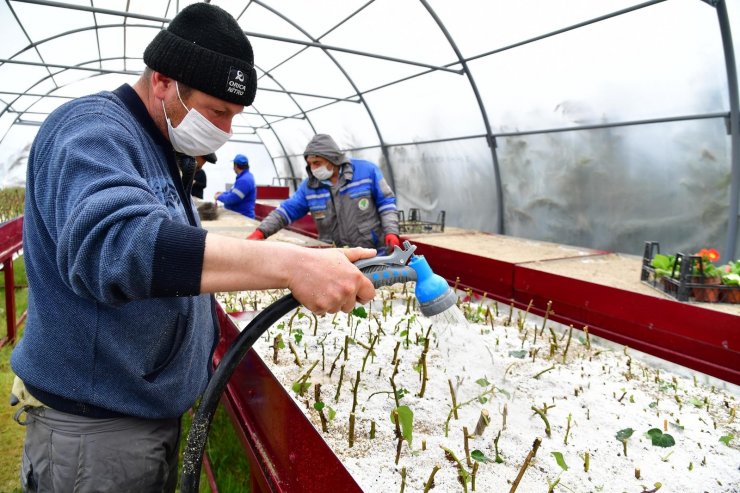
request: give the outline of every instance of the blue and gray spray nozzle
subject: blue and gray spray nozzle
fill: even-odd
[[[419,303],[422,314],[428,317],[439,314],[456,304],[457,298],[445,279],[433,273],[426,259],[422,256],[412,255],[417,246],[411,245],[409,241],[404,241],[404,249],[395,247],[393,252],[389,255],[360,260],[355,264],[372,283],[375,287],[388,286],[398,283],[410,281],[416,281],[415,295]]]

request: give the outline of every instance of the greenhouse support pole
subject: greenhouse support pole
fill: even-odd
[[[497,219],[495,232],[499,234],[505,234],[504,223],[504,209],[503,190],[498,159],[496,149],[497,145],[483,101],[472,73],[469,68],[466,61],[448,30],[427,0],[419,0],[431,16],[443,34],[458,58],[458,62],[463,67],[463,71],[467,78],[476,99],[486,131],[486,140],[491,152],[492,158],[496,193]]]
[[[716,7],[724,51],[728,84],[730,110],[728,130],[731,142],[731,174],[730,203],[728,221],[728,231],[726,247],[723,253],[725,258],[729,260],[738,258],[737,250],[740,192],[740,107],[738,81],[730,24],[725,0],[718,0]]]

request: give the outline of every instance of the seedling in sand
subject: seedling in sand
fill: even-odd
[[[314,409],[318,411],[321,423],[322,431],[326,433],[328,430],[327,419],[324,413],[324,409],[325,405],[321,400],[321,384],[317,383],[314,388],[315,390],[315,398]]]
[[[729,435],[725,435],[721,437],[720,437],[719,441],[729,447],[730,446],[730,442],[734,439],[734,435],[730,434]]]
[[[617,432],[616,436],[617,440],[623,444],[623,448],[624,456],[627,457],[627,442],[634,432],[634,430],[630,428],[626,428]]]
[[[525,459],[522,465],[516,478],[513,483],[509,493],[514,493],[518,487],[519,484],[523,476],[531,461],[536,455],[537,451],[541,444],[541,440],[538,436],[534,442],[532,448]]]
[[[651,438],[652,445],[662,447],[670,447],[675,445],[675,440],[670,434],[664,433],[658,428],[653,428],[647,432],[647,436]]]
[[[544,408],[544,411],[535,407],[536,406],[531,406],[531,410],[541,417],[545,425],[545,432],[548,438],[549,437],[551,436],[551,430],[549,422],[546,416],[546,413],[547,407]]]
[[[446,458],[451,462],[457,466],[458,474],[458,480],[463,487],[463,491],[467,493],[467,482],[471,480],[470,474],[464,467],[461,461],[457,457],[452,450],[441,445],[439,446],[444,450]]]
[[[424,493],[428,493],[430,489],[434,488],[434,477],[437,472],[440,468],[440,466],[436,464],[433,467],[432,471],[424,487]]]
[[[551,453],[555,459],[557,464],[563,471],[567,471],[568,467],[565,461],[561,452],[553,451]],[[562,471],[552,483],[547,478],[546,480],[548,484],[548,493],[553,493],[554,489],[559,483]]]

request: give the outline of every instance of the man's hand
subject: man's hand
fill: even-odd
[[[262,240],[266,239],[264,234],[261,230],[257,229],[245,238],[248,240]]]
[[[248,290],[289,289],[298,301],[311,311],[320,315],[342,311],[350,313],[357,303],[367,303],[375,297],[375,291],[373,285],[352,262],[373,257],[378,253],[374,249],[356,248],[343,249],[331,248],[307,248],[280,242],[251,241],[210,233],[206,237],[206,242],[201,280],[201,293],[227,292]]]
[[[401,241],[398,235],[390,233],[385,235],[385,244],[389,254],[392,252],[395,246],[401,247]]]
[[[357,303],[367,303],[375,297],[375,289],[370,281],[354,266],[353,262],[365,258],[372,258],[377,252],[373,249],[359,248],[337,249],[321,249],[307,248],[299,263],[301,268],[294,272],[288,286],[292,293],[307,309],[319,315],[341,311],[348,313],[352,311]]]

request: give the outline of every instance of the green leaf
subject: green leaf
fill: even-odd
[[[409,446],[413,445],[412,444],[413,420],[413,411],[407,406],[400,406],[395,409],[399,417],[402,437],[408,442]],[[391,413],[391,422],[395,424],[393,413]]]
[[[409,332],[408,330],[404,330],[400,332],[400,336],[403,337],[407,336]]]
[[[509,356],[510,356],[521,359],[525,358],[527,356],[528,352],[527,350],[511,350],[513,351],[509,351]]]
[[[336,415],[336,411],[331,407],[328,407],[327,410],[327,417],[329,421],[333,420],[334,419]]]
[[[554,457],[557,463],[563,470],[563,471],[567,471],[568,467],[564,460],[563,456],[561,452],[554,451],[550,453],[554,456]]]
[[[352,315],[361,318],[366,319],[368,316],[367,312],[364,307],[360,306],[355,308],[352,311]]]
[[[315,410],[320,411],[325,407],[325,404],[323,402],[319,401],[318,401],[314,403],[313,406]]]
[[[306,316],[303,312],[299,312],[297,315],[297,317],[299,320],[305,317]]]
[[[690,400],[690,401],[694,406],[699,408],[704,407],[705,404],[703,399],[701,399],[697,397],[692,397]]]
[[[470,455],[472,459],[478,462],[484,463],[488,463],[493,461],[489,458],[481,451],[476,449],[476,450],[471,451]]]
[[[630,428],[626,428],[617,432],[616,436],[617,440],[621,441],[622,442],[628,439],[633,435],[634,431],[634,430]]]
[[[652,445],[662,447],[664,448],[674,446],[675,444],[675,440],[670,434],[664,433],[658,428],[653,428],[648,431],[647,434],[651,439]]]
[[[484,403],[488,402],[488,398],[483,396],[479,396],[481,397],[478,397],[478,401],[482,404],[486,404]]]
[[[301,395],[310,388],[311,384],[311,383],[307,381],[303,383],[302,384],[300,380],[293,383],[292,387],[291,387],[294,392],[300,395]]]
[[[730,434],[731,435],[727,435],[720,437],[719,441],[723,443],[727,446],[730,446],[730,441],[734,439],[734,435]]]
[[[675,261],[675,257],[661,254],[656,254],[652,260],[651,265],[653,268],[667,270],[671,270]]]
[[[286,347],[285,343],[282,339],[278,341],[278,348],[280,349],[284,349]]]
[[[414,371],[418,372],[416,373],[421,373],[422,369],[423,369],[423,365],[421,364],[417,364],[413,366]]]
[[[490,382],[485,378],[481,378],[477,380],[476,379],[476,383],[481,386],[484,387],[486,387],[490,385]]]

